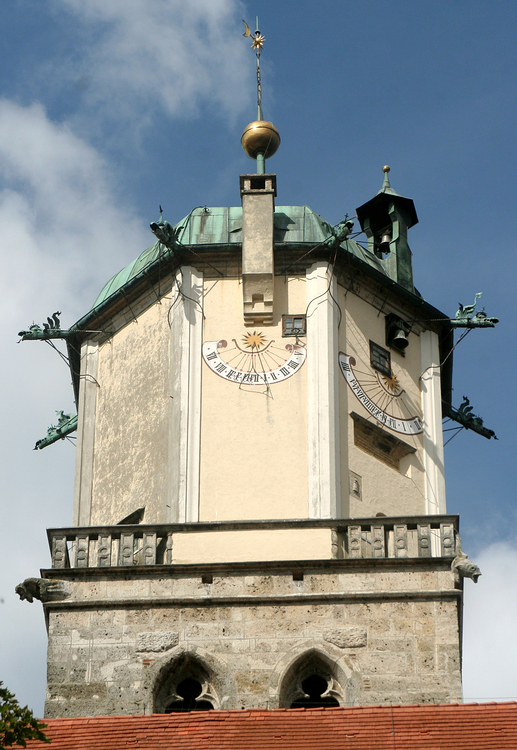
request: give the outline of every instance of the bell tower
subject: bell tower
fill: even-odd
[[[239,176],[241,206],[196,208],[173,226],[161,217],[150,226],[157,241],[106,284],[91,309],[68,330],[25,331],[25,338],[64,338],[68,342],[79,410],[72,428],[78,433],[73,527],[48,530],[53,567],[18,586],[21,597],[42,600],[49,634],[46,717],[153,713],[167,711],[461,701],[461,626],[463,575],[478,576],[458,547],[458,516],[446,515],[441,422],[443,404],[450,405],[452,323],[414,289],[407,231],[417,220],[413,202],[391,189],[386,166],[383,189],[356,212],[368,246],[354,239],[350,219],[332,226],[306,206],[276,205],[277,180],[264,166],[281,142],[276,128],[263,119],[259,95],[259,117],[245,129],[241,142],[257,171]],[[263,38],[258,30],[252,36],[259,81]]]

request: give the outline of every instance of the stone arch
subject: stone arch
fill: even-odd
[[[180,646],[175,648],[165,657],[150,667],[146,682],[147,691],[149,696],[149,713],[164,713],[171,704],[181,701],[183,696],[182,689],[178,690],[178,686],[184,685],[186,681],[195,681],[199,684],[201,689],[195,701],[208,704],[215,709],[227,709],[235,705],[237,692],[234,678],[224,661],[203,649],[197,646]]]
[[[333,703],[332,699],[342,706],[359,705],[362,701],[363,680],[355,659],[354,655],[344,654],[341,650],[322,641],[311,639],[298,644],[283,656],[276,665],[271,675],[269,687],[269,708],[290,708],[293,703],[307,695],[302,685],[307,679],[315,676],[326,681],[327,687],[322,692],[322,697],[329,700],[324,702]]]

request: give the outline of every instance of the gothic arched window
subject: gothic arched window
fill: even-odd
[[[298,658],[287,671],[283,677],[280,692],[280,707],[291,708],[338,707],[346,704],[345,695],[338,676],[341,672],[333,661],[322,653],[316,650],[311,650]]]
[[[329,693],[330,688],[329,684],[329,680],[318,674],[314,674],[304,679],[301,685],[304,695],[295,699],[291,705],[291,708],[299,708],[303,707],[307,708],[324,707],[339,707],[339,702],[333,697]]]
[[[214,708],[211,702],[202,699],[203,690],[203,686],[198,680],[189,677],[185,679],[177,685],[175,698],[164,709],[164,713],[178,712],[179,711],[210,710]]]
[[[191,711],[210,710],[218,707],[218,700],[212,684],[211,674],[199,660],[192,658],[188,655],[182,655],[182,657],[171,664],[159,680],[154,692],[154,705],[153,709],[155,713],[168,713],[180,711]]]

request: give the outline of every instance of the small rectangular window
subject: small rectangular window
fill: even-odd
[[[370,362],[372,367],[387,376],[391,376],[391,365],[390,352],[371,341],[370,342]]]
[[[306,336],[306,317],[304,313],[303,315],[282,315],[282,336]]]

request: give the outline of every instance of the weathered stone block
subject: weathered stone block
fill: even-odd
[[[69,672],[68,663],[65,662],[61,663],[55,663],[47,665],[47,678],[48,684],[56,685],[64,683],[69,680]]]
[[[341,648],[355,648],[367,646],[367,633],[365,629],[359,628],[349,628],[345,629],[339,629],[329,630],[324,633],[324,640]]]
[[[208,607],[205,608],[201,607],[188,607],[180,609],[180,620],[182,623],[199,622],[212,622],[218,619],[218,613],[216,609]]]
[[[169,650],[178,644],[179,640],[179,634],[176,632],[159,632],[147,632],[141,633],[137,636],[136,647],[136,652],[161,652]]]
[[[168,608],[158,608],[150,611],[149,623],[158,629],[165,629],[174,625],[180,621],[180,612],[178,609]]]
[[[272,576],[246,576],[244,580],[244,593],[247,595],[257,595],[272,594],[274,589],[274,585]]]
[[[188,625],[184,628],[183,635],[184,639],[189,640],[204,640],[208,638],[218,638],[220,634],[220,625],[216,622],[200,622],[198,623],[193,623]]]
[[[396,653],[406,653],[414,649],[415,646],[413,638],[397,637],[389,637],[385,638],[379,637],[381,638],[370,638],[368,644],[369,651],[384,651]]]
[[[166,578],[159,579],[151,579],[149,585],[149,594],[151,598],[159,597],[159,598],[172,596],[173,588],[173,583],[172,579]]]
[[[130,609],[126,611],[126,625],[136,625],[140,626],[149,624],[150,618],[150,611],[146,609]]]

